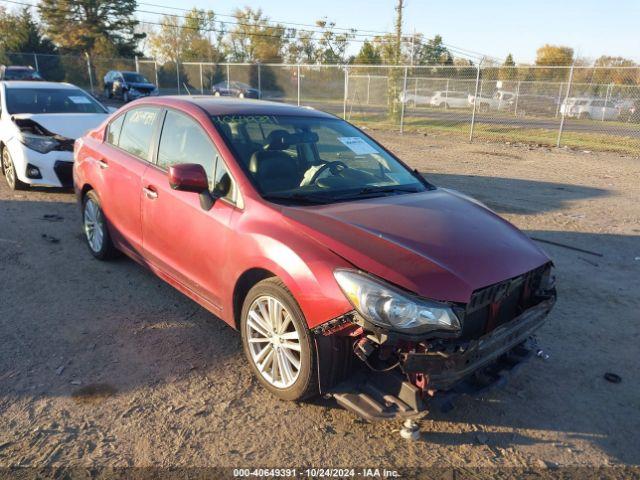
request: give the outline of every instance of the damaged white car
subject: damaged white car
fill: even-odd
[[[109,116],[109,110],[84,91],[73,85],[64,83],[17,81],[0,81],[0,148],[2,163],[2,171],[9,187],[14,190],[24,189],[30,185],[61,187],[72,187],[73,150],[75,139],[80,137],[88,130],[95,128]]]

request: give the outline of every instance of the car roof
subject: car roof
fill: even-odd
[[[19,88],[40,89],[55,88],[60,89],[78,89],[79,87],[69,83],[40,81],[36,82],[32,81],[12,80],[3,80],[2,83],[7,86],[12,88],[21,89]]]
[[[210,115],[281,115],[300,116],[324,118],[337,118],[330,114],[307,107],[296,106],[278,102],[259,100],[228,98],[211,96],[164,96],[162,97],[146,98],[138,101],[135,103],[149,103],[157,105],[176,106],[183,106],[187,104],[193,105],[201,108]]]

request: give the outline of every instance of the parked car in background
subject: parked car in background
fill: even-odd
[[[2,162],[2,172],[9,187],[14,190],[24,189],[29,185],[40,185],[62,187],[72,187],[73,148],[75,140],[87,130],[96,127],[108,117],[108,110],[86,92],[73,85],[64,83],[20,81],[2,81],[0,85],[0,147]]]
[[[556,298],[551,260],[531,239],[479,202],[454,191],[436,187],[363,132],[343,120],[320,111],[278,103],[195,96],[144,99],[125,107],[77,142],[74,178],[88,249],[100,261],[124,252],[239,331],[249,367],[265,388],[283,400],[299,400],[328,392],[342,405],[369,419],[416,415],[428,408],[429,402],[462,384],[485,388],[532,353],[529,338],[551,311]]]
[[[104,94],[106,98],[110,99],[114,97],[119,98],[125,103],[138,98],[149,96],[157,96],[159,92],[156,86],[139,73],[127,71],[109,71],[104,78]]]
[[[606,120],[614,120],[618,119],[620,112],[613,102],[598,98],[576,97],[570,97],[561,103],[560,112],[567,117],[583,119]]]
[[[234,96],[240,98],[248,98],[257,99],[261,97],[260,91],[242,82],[236,81],[222,81],[212,86],[212,94],[215,96]]]
[[[510,91],[498,90],[490,96],[479,94],[476,102],[475,99],[475,94],[469,94],[467,98],[469,105],[472,106],[476,103],[476,107],[479,111],[484,112],[490,110],[511,110],[514,105],[516,94]]]
[[[431,106],[443,108],[469,108],[468,99],[468,93],[459,91],[437,91],[430,97],[429,103]]]
[[[431,90],[423,89],[410,89],[405,91],[401,92],[400,97],[400,101],[407,104],[408,106],[425,105],[429,105],[433,94]]]
[[[0,80],[13,80],[36,81],[40,81],[44,80],[37,70],[30,66],[8,66],[2,65],[0,68]]]

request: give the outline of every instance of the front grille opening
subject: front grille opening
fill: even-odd
[[[517,277],[482,288],[475,291],[465,309],[461,339],[466,340],[476,339],[502,325],[512,320],[524,311],[539,302],[533,293],[538,290],[543,274],[550,268],[550,264],[546,264],[538,268]]]

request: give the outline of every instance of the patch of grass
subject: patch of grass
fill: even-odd
[[[497,141],[502,142],[506,141],[555,146],[557,141],[557,131],[547,129],[519,127],[511,125],[489,124],[477,123],[474,128],[474,139]],[[612,151],[636,156],[640,156],[640,139],[627,136],[610,135],[588,132],[564,131],[561,145],[586,150]],[[405,132],[434,133],[439,132],[462,139],[468,140],[470,132],[470,124],[468,120],[455,121],[435,120],[409,117],[405,119],[404,128]],[[368,115],[352,116],[351,120],[357,124],[371,128],[380,127],[399,129],[399,125],[391,123],[385,115]]]

